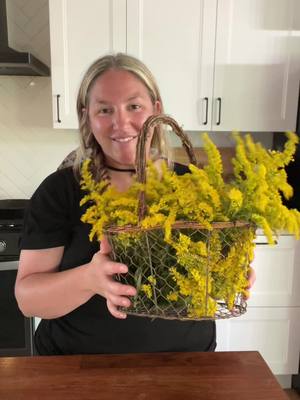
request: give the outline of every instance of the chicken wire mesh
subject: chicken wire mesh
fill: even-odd
[[[116,277],[120,282],[134,286],[137,290],[137,295],[131,298],[132,304],[130,308],[124,308],[127,314],[156,318],[188,320],[221,319],[239,316],[246,312],[247,305],[241,285],[241,279],[247,284],[251,246],[251,232],[255,229],[247,223],[214,223],[212,229],[205,229],[199,224],[186,222],[174,225],[171,234],[172,240],[165,241],[165,232],[162,227],[144,230],[136,228],[116,228],[108,229],[106,233],[112,248],[112,255],[114,260],[126,264],[129,269],[128,273]],[[191,240],[190,251],[186,251],[179,255],[174,245],[183,235]],[[202,254],[193,249],[201,242],[206,249]]]
[[[169,236],[164,226],[159,226],[147,229],[142,228],[140,224],[147,212],[146,189],[142,188],[139,194],[138,217],[138,226],[109,227],[105,232],[111,245],[113,260],[126,264],[130,271],[125,275],[120,275],[116,277],[120,282],[134,286],[137,290],[137,295],[131,298],[132,306],[123,310],[128,314],[143,316],[154,318],[158,317],[168,319],[214,319],[227,318],[243,314],[246,310],[245,289],[247,285],[247,274],[249,270],[249,262],[253,248],[253,226],[245,222],[216,222],[212,224],[210,229],[198,223],[190,221],[177,221],[173,224]],[[169,125],[180,139],[189,159],[190,164],[197,165],[195,154],[191,143],[188,137],[182,130],[174,119],[165,115],[154,115],[147,119],[138,138],[136,154],[136,173],[138,182],[145,186],[147,180],[146,173],[146,144],[149,133],[157,126],[162,124]]]

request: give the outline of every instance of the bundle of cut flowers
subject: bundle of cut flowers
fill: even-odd
[[[128,265],[129,271],[125,276],[117,277],[123,282],[137,287],[137,294],[132,300],[132,307],[125,312],[143,316],[183,319],[207,319],[226,318],[239,315],[246,311],[247,277],[253,256],[256,227],[261,227],[271,245],[278,230],[285,230],[299,238],[300,228],[300,214],[296,209],[289,210],[282,202],[283,197],[287,199],[293,195],[292,187],[288,183],[284,167],[292,161],[298,139],[294,133],[288,132],[283,151],[266,150],[261,144],[253,141],[251,135],[241,136],[235,132],[236,152],[233,160],[233,179],[228,182],[224,182],[222,158],[217,148],[207,134],[202,135],[208,162],[203,168],[190,164],[188,173],[177,175],[163,162],[159,172],[153,163],[147,163],[146,183],[141,183],[136,180],[126,192],[119,192],[106,181],[95,182],[90,171],[90,159],[83,162],[81,188],[87,192],[80,205],[88,203],[88,207],[81,221],[91,224],[90,240],[96,237],[100,241],[106,234],[112,246],[112,255],[114,259]],[[145,193],[146,213],[139,221],[139,196],[142,189]]]

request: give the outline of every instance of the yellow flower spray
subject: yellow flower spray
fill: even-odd
[[[80,204],[91,203],[81,220],[92,225],[90,239],[96,238],[100,240],[107,234],[113,246],[113,255],[116,260],[128,264],[130,271],[124,281],[137,287],[138,293],[133,300],[134,307],[141,313],[163,314],[167,315],[180,309],[185,318],[214,318],[220,304],[225,304],[228,310],[234,309],[237,295],[241,296],[247,293],[247,275],[249,264],[253,258],[255,227],[260,226],[271,244],[278,229],[284,229],[298,237],[300,233],[300,213],[296,210],[289,210],[282,204],[282,196],[289,198],[292,194],[292,189],[288,183],[284,167],[292,160],[298,139],[295,134],[288,132],[286,145],[283,152],[265,150],[259,143],[254,143],[249,134],[243,138],[236,133],[234,137],[236,142],[236,154],[232,161],[234,169],[234,180],[224,183],[222,161],[220,153],[208,136],[204,134],[204,148],[208,161],[204,168],[189,165],[190,172],[180,176],[170,171],[164,163],[159,174],[154,164],[147,164],[147,181],[144,186],[135,180],[127,192],[120,193],[106,181],[95,182],[89,170],[90,160],[83,162],[81,187],[86,193]],[[138,221],[138,199],[141,188],[146,191],[147,211],[142,221]],[[213,223],[243,221],[250,224],[242,228],[233,226],[217,229]],[[174,223],[180,221],[200,223],[202,229],[186,227],[174,230]],[[109,234],[107,229],[112,226],[124,228],[121,234]],[[126,230],[127,226],[139,226],[135,231]]]

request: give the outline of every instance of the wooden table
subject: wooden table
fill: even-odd
[[[211,400],[225,399],[236,400],[287,400],[286,396],[268,367],[258,352],[218,352],[214,353],[168,353],[117,355],[52,356],[30,357],[12,357],[0,358],[0,400],[58,400],[62,399],[69,400],[85,399],[110,400],[114,399],[123,400],[178,400],[200,399]]]

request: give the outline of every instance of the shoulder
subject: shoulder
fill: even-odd
[[[38,187],[31,198],[25,214],[22,244],[22,248],[46,248],[60,246],[65,244],[72,227],[78,218],[78,214],[80,197],[80,187],[74,175],[71,167],[54,172],[48,176]]]
[[[69,188],[78,186],[78,183],[74,175],[72,167],[66,167],[68,168],[61,169],[54,172],[46,177],[39,186],[37,190],[38,191],[44,189],[50,189],[54,187],[55,188],[58,184],[60,188],[60,186],[64,186],[66,185],[65,189],[71,189]]]
[[[47,202],[52,199],[59,203],[69,202],[75,197],[79,197],[80,188],[79,183],[76,179],[73,172],[72,167],[68,167],[54,172],[44,179],[32,196],[31,203],[40,199]]]

